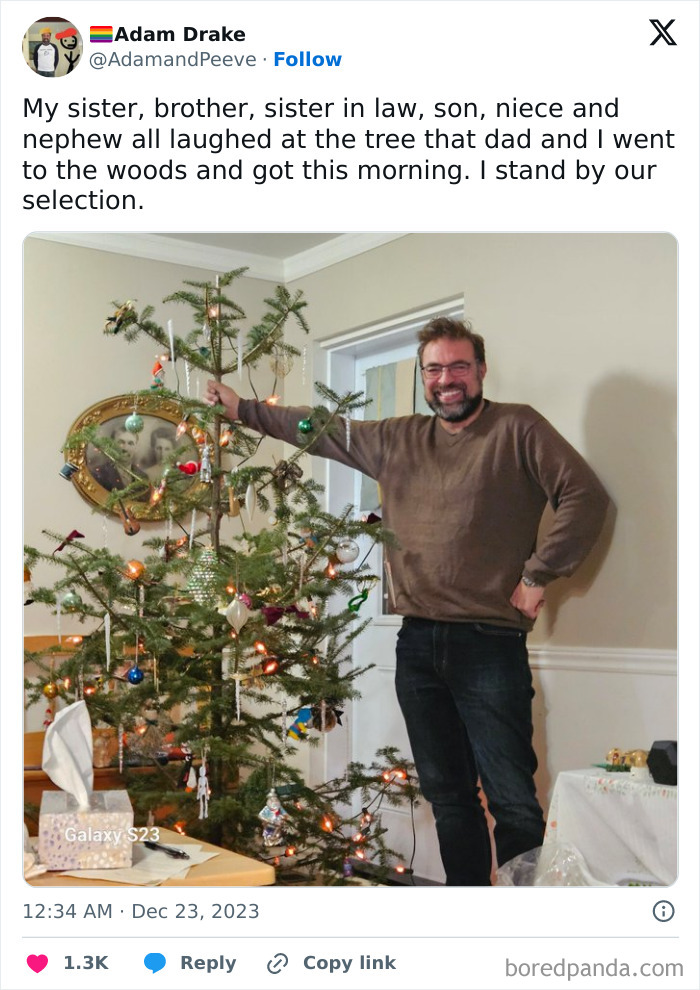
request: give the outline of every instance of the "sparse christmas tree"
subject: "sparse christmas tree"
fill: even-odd
[[[143,540],[143,559],[126,560],[107,549],[87,546],[79,532],[46,534],[55,549],[25,548],[28,571],[40,560],[55,564],[63,572],[52,588],[33,588],[32,599],[56,610],[60,646],[52,653],[27,657],[43,671],[43,678],[28,683],[29,703],[45,697],[50,706],[84,696],[94,725],[112,726],[118,739],[118,758],[139,820],[152,810],[158,821],[232,849],[294,867],[323,882],[338,883],[353,856],[387,866],[398,858],[385,844],[380,805],[416,801],[409,765],[388,747],[369,768],[352,763],[341,778],[310,788],[293,765],[296,746],[312,744],[341,723],[345,704],[359,695],[355,683],[364,671],[349,662],[349,646],[367,625],[360,611],[374,580],[360,548],[390,539],[376,518],[357,519],[351,505],[338,517],[322,510],[320,486],[304,476],[299,461],[322,432],[345,428],[345,418],[364,404],[360,394],[339,395],[318,385],[323,402],[299,423],[299,448],[288,460],[262,467],[249,462],[263,440],[222,419],[222,407],[210,407],[189,395],[190,369],[195,368],[217,381],[232,373],[251,375],[264,357],[270,361],[276,379],[287,373],[299,351],[284,341],[284,326],[292,318],[307,333],[302,296],[278,287],[262,320],[245,334],[239,328],[245,315],[226,290],[246,269],[238,269],[211,282],[191,283],[167,299],[191,307],[191,330],[183,336],[155,323],[151,306],[139,315],[131,302],[121,304],[105,324],[105,333],[133,341],[145,333],[163,352],[152,370],[152,388],[135,393],[125,429],[138,435],[145,415],[167,405],[178,410],[177,444],[154,481],[126,462],[121,447],[90,422],[67,438],[67,464],[83,466],[88,446],[119,470],[121,481],[110,489],[104,508],[121,512],[126,532],[134,536],[156,520],[160,535]],[[87,629],[80,642],[62,643],[59,624],[64,613],[76,614]],[[185,371],[186,393],[165,388],[163,365]],[[237,536],[223,541],[220,526],[225,515],[236,517]],[[267,515],[269,525],[254,533],[249,526],[255,513]],[[129,773],[134,763],[152,765],[152,773]]]

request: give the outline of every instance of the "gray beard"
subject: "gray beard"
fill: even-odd
[[[468,396],[463,386],[459,386],[463,388],[464,396],[464,400],[458,404],[452,404],[448,407],[443,406],[439,399],[426,400],[429,407],[437,416],[447,422],[460,422],[467,419],[477,411],[483,399],[483,391],[480,390],[478,394],[472,397]]]

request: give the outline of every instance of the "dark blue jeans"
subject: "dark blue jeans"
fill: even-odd
[[[499,864],[542,844],[545,822],[536,796],[533,775],[538,763],[532,747],[532,683],[524,632],[482,623],[455,623],[406,618],[398,635],[396,681],[398,699],[403,713],[423,795],[432,804],[447,885],[490,885],[491,845],[479,791],[479,780],[495,822],[495,844]]]

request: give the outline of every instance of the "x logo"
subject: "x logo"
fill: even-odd
[[[675,40],[673,39],[668,30],[673,23],[675,19],[671,19],[665,26],[657,19],[651,19],[650,22],[657,30],[657,34],[653,41],[649,44],[653,46],[662,38],[668,45],[675,46],[676,44]]]

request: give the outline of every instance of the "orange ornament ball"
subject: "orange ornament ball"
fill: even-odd
[[[140,561],[136,560],[131,560],[127,562],[125,574],[130,580],[138,580],[143,575],[145,568],[144,564]]]

